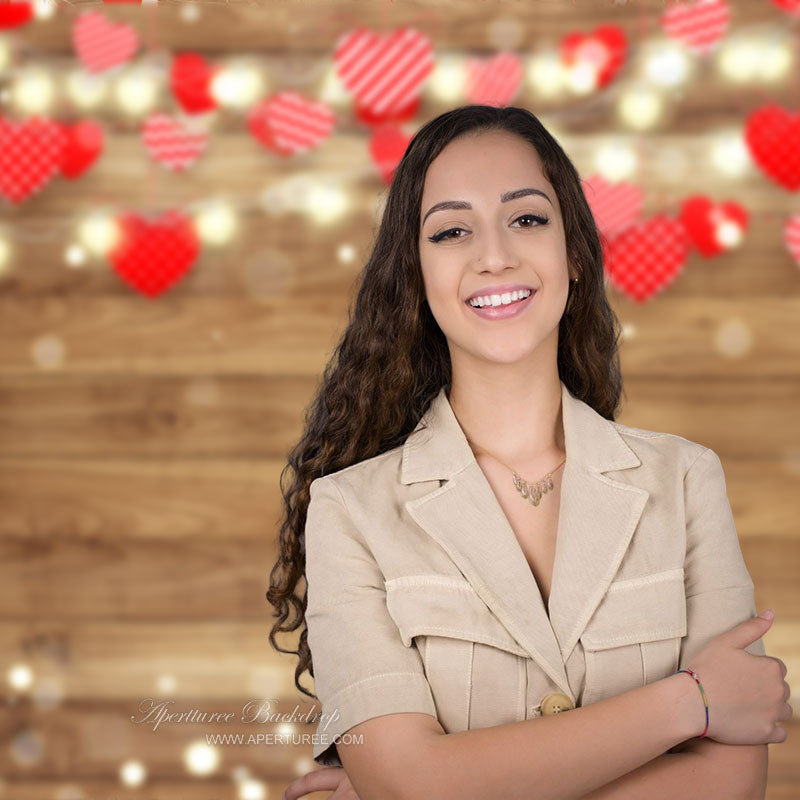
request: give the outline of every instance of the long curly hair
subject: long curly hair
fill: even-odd
[[[617,347],[621,327],[606,297],[601,241],[576,170],[566,153],[533,113],[523,108],[467,105],[448,111],[426,123],[412,138],[394,174],[373,249],[361,273],[354,307],[349,308],[347,325],[324,370],[319,389],[304,414],[304,430],[280,476],[284,513],[279,533],[280,553],[271,573],[267,600],[276,608],[275,622],[268,639],[278,651],[298,655],[295,684],[304,695],[317,698],[298,682],[305,669],[314,677],[305,621],[307,584],[300,595],[297,584],[305,577],[304,532],[311,482],[319,476],[337,471],[403,444],[443,385],[450,390],[451,366],[447,341],[428,307],[422,278],[418,242],[423,188],[428,167],[448,143],[463,135],[499,129],[515,133],[531,143],[540,156],[544,173],[560,199],[568,258],[581,278],[571,283],[566,308],[559,323],[558,374],[571,392],[606,418],[614,420],[622,388]],[[278,646],[276,633],[294,631],[302,626],[296,651]],[[284,489],[284,474],[291,468],[292,480]]]

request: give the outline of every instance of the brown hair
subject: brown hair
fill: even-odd
[[[451,368],[446,338],[433,317],[426,300],[418,249],[421,198],[428,166],[449,142],[460,136],[499,129],[518,134],[531,143],[540,156],[544,173],[558,195],[563,221],[568,259],[580,277],[577,283],[571,282],[567,306],[559,324],[558,373],[571,392],[606,418],[614,420],[622,388],[617,348],[619,323],[606,298],[601,242],[576,169],[563,150],[534,114],[524,108],[467,105],[446,112],[423,125],[410,142],[394,174],[372,252],[360,275],[358,292],[345,329],[324,372],[316,395],[305,412],[303,435],[289,454],[280,479],[285,511],[279,533],[280,554],[271,572],[267,600],[275,607],[277,620],[268,636],[273,648],[299,656],[294,683],[303,694],[316,697],[298,682],[304,670],[314,675],[304,615],[308,588],[298,595],[297,586],[306,569],[303,537],[311,482],[319,476],[337,471],[401,445],[442,387],[450,388]],[[297,651],[278,646],[274,634],[301,628]],[[290,466],[293,474],[289,487],[283,488],[283,477]]]

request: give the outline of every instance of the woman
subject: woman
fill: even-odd
[[[612,797],[709,781],[707,796],[756,797],[766,783],[766,744],[787,738],[778,722],[792,717],[783,662],[764,655],[762,637],[772,621],[754,616],[753,587],[739,548],[719,459],[712,450],[678,436],[632,428],[614,422],[621,389],[617,350],[618,324],[605,295],[601,244],[578,177],[568,157],[535,116],[525,109],[467,106],[442,114],[416,133],[396,171],[374,249],[363,273],[354,311],[306,420],[305,434],[288,459],[296,477],[285,494],[286,512],[268,598],[279,614],[271,635],[301,626],[295,683],[306,668],[313,677],[323,711],[313,757],[328,768],[303,777],[287,788],[285,799],[334,788],[333,798],[527,798],[535,785],[538,797]],[[302,575],[308,591],[296,592]]]

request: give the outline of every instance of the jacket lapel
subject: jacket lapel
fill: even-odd
[[[521,547],[491,487],[478,464],[442,388],[403,446],[401,481],[406,484],[422,481],[445,481],[429,493],[404,504],[409,514],[449,555],[471,585],[519,644],[562,691],[572,696],[564,666],[619,567],[649,495],[645,489],[613,478],[603,473],[639,466],[640,461],[611,423],[570,393],[562,380],[561,387],[566,456],[562,482],[556,551],[548,612]]]

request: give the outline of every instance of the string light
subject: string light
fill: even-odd
[[[31,114],[44,112],[51,106],[55,92],[54,83],[49,73],[44,68],[26,66],[20,70],[12,86],[12,102],[21,110]]]

